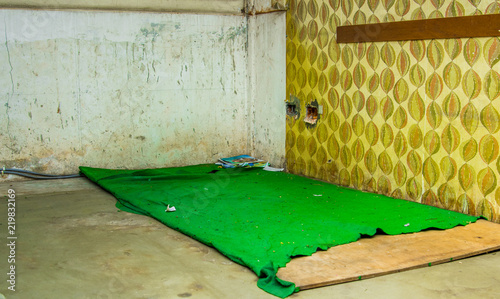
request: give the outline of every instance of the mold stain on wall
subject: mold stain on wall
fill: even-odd
[[[336,26],[496,13],[500,12],[498,2],[474,1],[412,1],[408,0],[388,1],[362,1],[290,0],[287,15],[287,93],[300,99],[303,112],[309,99],[318,99],[318,103],[324,107],[324,115],[314,128],[306,126],[302,116],[297,121],[287,117],[286,149],[287,165],[289,171],[347,186],[475,215],[483,215],[493,221],[500,222],[500,188],[496,185],[500,177],[499,134],[500,126],[500,114],[497,108],[500,94],[500,69],[499,65],[500,41],[497,37],[346,44],[337,44],[335,38]]]

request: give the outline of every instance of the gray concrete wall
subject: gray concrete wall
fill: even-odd
[[[1,11],[0,32],[0,61],[3,71],[0,75],[0,106],[2,110],[0,126],[1,161],[10,166],[48,170],[52,172],[75,172],[77,164],[105,167],[146,167],[173,166],[214,161],[217,157],[246,152],[248,127],[246,80],[246,51],[247,29],[245,17],[237,16],[223,16],[131,13],[19,11]]]
[[[118,1],[114,0],[0,0],[0,7],[9,8],[27,8],[50,9],[78,9],[91,10],[95,9],[102,10],[113,10],[156,11],[187,12],[227,13],[232,14],[240,14],[245,5],[245,0],[143,0],[139,1],[135,0],[122,0]]]
[[[92,10],[141,11],[176,12],[193,12],[230,14],[259,13],[280,10],[284,9],[286,0],[144,0],[140,1],[134,0],[123,0],[119,1],[113,0],[0,0],[0,8],[19,8],[42,9],[71,9]]]
[[[248,67],[249,75],[249,87],[248,91],[252,99],[253,109],[250,113],[254,120],[251,124],[252,132],[252,147],[254,156],[262,157],[277,166],[283,166],[285,162],[285,109],[286,89],[285,85],[286,71],[286,25],[286,12],[275,12],[250,16],[248,25],[249,31]]]
[[[284,140],[285,133],[284,122],[277,121],[283,115],[284,69],[285,34],[272,28],[277,25],[275,17],[265,17],[272,21],[266,28],[264,18],[256,28],[264,33],[265,39],[249,34],[249,21],[245,16],[79,11],[0,10],[0,64],[3,70],[0,74],[0,166],[13,167],[53,173],[75,173],[79,165],[114,168],[135,168],[177,166],[201,163],[211,163],[220,157],[245,153],[252,153],[270,160],[275,166],[281,164],[285,149],[279,137]],[[249,59],[249,55],[260,55],[266,51],[267,59]],[[258,51],[249,51],[248,45],[257,43]],[[250,84],[263,84],[250,92]],[[266,122],[274,113],[278,118],[273,122]],[[280,26],[284,27],[284,16],[281,12]],[[276,63],[270,69],[268,62],[276,59]],[[279,38],[273,39],[272,34],[280,34]],[[249,71],[249,60],[253,69]]]

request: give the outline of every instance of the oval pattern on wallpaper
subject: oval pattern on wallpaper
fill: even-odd
[[[424,19],[500,12],[500,5],[479,0],[301,0],[289,2],[291,6],[287,13],[286,89],[304,103],[316,98],[324,107],[324,112],[316,126],[306,126],[302,118],[293,124],[287,122],[286,158],[292,157],[297,163],[286,162],[291,171],[315,176],[355,188],[372,191],[477,215],[483,213],[500,223],[500,189],[497,185],[500,175],[500,71],[500,38],[496,37],[337,44],[335,39],[337,26],[417,19]]]

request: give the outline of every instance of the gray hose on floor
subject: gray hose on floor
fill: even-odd
[[[81,177],[81,175],[79,174],[63,175],[56,175],[39,173],[20,169],[8,168],[4,168],[2,169],[1,170],[1,175],[5,174],[16,175],[34,179],[42,179],[46,180],[51,179],[61,179],[74,178]]]

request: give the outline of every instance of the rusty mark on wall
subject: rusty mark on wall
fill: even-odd
[[[257,7],[254,5],[249,6],[250,3],[247,3],[247,7],[241,10],[243,12],[241,13],[246,13],[250,15],[254,15],[270,13],[289,10],[288,9],[288,5],[285,0],[272,0],[270,4],[271,5],[261,5]]]

